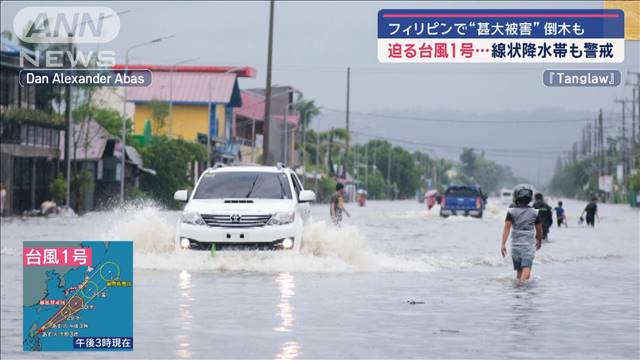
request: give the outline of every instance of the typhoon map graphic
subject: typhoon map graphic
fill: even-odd
[[[131,351],[133,346],[133,250],[131,241],[92,241],[72,242],[30,241],[23,244],[23,351],[75,351],[86,350]]]

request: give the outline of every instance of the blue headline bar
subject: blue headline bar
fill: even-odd
[[[603,38],[607,39],[624,38],[624,14],[622,10],[612,9],[528,9],[524,10],[484,9],[451,10],[437,9],[383,9],[378,12],[378,38],[476,38],[550,39],[577,38],[594,39]]]

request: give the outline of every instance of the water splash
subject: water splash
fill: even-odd
[[[168,212],[152,202],[141,202],[128,204],[123,207],[116,208],[109,212],[109,216],[105,217],[107,220],[102,231],[98,237],[104,239],[132,240],[134,243],[134,251],[141,253],[165,253],[174,250],[173,238],[176,226],[172,225],[168,217]]]
[[[371,249],[355,226],[336,228],[323,222],[312,222],[305,232],[305,240],[300,253],[281,251],[254,251],[218,252],[214,258],[207,252],[183,251],[154,251],[136,252],[135,267],[147,269],[182,269],[192,271],[242,271],[265,272],[360,272],[400,271],[421,272],[433,271],[434,267],[418,259],[380,253]],[[146,240],[155,236],[145,235],[145,240],[135,239],[136,244],[147,244]]]

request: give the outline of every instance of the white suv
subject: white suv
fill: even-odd
[[[179,190],[174,195],[174,199],[181,201],[188,201],[177,225],[175,240],[177,248],[199,250],[224,250],[248,249],[263,250],[299,250],[301,246],[304,226],[310,221],[310,202],[315,201],[315,195],[312,191],[304,190],[295,172],[287,168],[262,166],[227,166],[207,169],[200,177],[192,194],[188,194],[187,190]]]

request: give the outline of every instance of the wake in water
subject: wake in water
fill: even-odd
[[[168,212],[150,204],[140,206],[130,206],[115,210],[109,216],[111,220],[99,238],[108,239],[134,240],[135,257],[134,266],[141,269],[180,270],[254,271],[261,272],[361,272],[398,271],[421,272],[432,271],[434,267],[418,259],[376,252],[370,248],[356,226],[347,226],[336,228],[324,222],[311,222],[305,230],[304,239],[300,253],[284,251],[253,251],[219,252],[212,258],[208,252],[175,250],[174,241],[175,227]],[[173,222],[178,217],[175,212]]]
[[[231,271],[280,272],[362,272],[397,271],[425,272],[433,270],[433,267],[421,261],[378,253],[369,248],[356,227],[350,226],[337,229],[323,222],[314,222],[305,230],[305,238],[300,253],[284,251],[253,251],[219,252],[212,258],[208,252],[185,251],[173,249],[161,252],[137,248],[135,263],[135,267],[147,269],[181,269],[193,271],[203,270]]]
[[[471,217],[461,216],[451,216],[445,219],[440,217],[440,206],[436,205],[430,211],[425,207],[420,210],[410,210],[388,215],[394,219],[426,219],[430,221],[441,219],[441,221],[454,222],[466,221],[473,222],[481,221],[504,220],[508,206],[498,201],[489,201],[483,213],[483,219],[479,219]]]
[[[83,239],[100,240],[133,240],[135,252],[134,267],[142,269],[208,271],[303,272],[427,272],[439,269],[464,269],[468,268],[508,266],[510,262],[498,256],[468,256],[452,254],[432,254],[421,251],[408,252],[390,247],[372,248],[360,228],[353,225],[336,228],[322,221],[310,223],[305,232],[301,252],[275,251],[262,252],[258,251],[218,252],[214,258],[207,252],[174,250],[175,225],[180,213],[176,211],[168,211],[152,203],[136,203],[106,212],[95,212],[76,218],[28,219],[19,223],[4,223],[9,232],[17,234],[9,236],[21,241],[8,248],[4,242],[1,251],[2,256],[17,256],[21,254],[20,242],[27,239],[40,240],[41,229],[61,228],[81,235]],[[621,256],[606,253],[602,255],[564,257],[537,255],[535,263],[559,263],[581,261],[618,261]],[[502,217],[502,206],[488,206],[488,220]],[[403,213],[407,218],[424,216],[426,212],[418,211]],[[34,229],[34,233],[23,238],[24,226]],[[452,219],[438,219],[444,225]],[[51,240],[62,240],[52,235]],[[467,220],[477,222],[478,218]],[[463,217],[458,221],[465,221]]]

